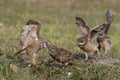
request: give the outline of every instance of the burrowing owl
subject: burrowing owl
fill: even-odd
[[[15,55],[15,56],[21,53],[26,53],[28,56],[29,60],[31,60],[31,63],[35,65],[36,63],[35,59],[36,61],[36,53],[43,48],[46,48],[48,44],[49,46],[50,44],[49,40],[42,38],[38,38],[39,29],[38,31],[39,28],[40,30],[40,24],[38,22],[31,20],[30,20],[25,24],[27,25],[23,27],[21,35],[21,43],[22,49],[13,55]]]
[[[34,42],[34,40],[38,40],[40,28],[41,27],[39,22],[33,20],[29,20],[26,24],[27,25],[23,26],[21,33],[20,44],[21,48],[23,49],[27,46],[25,45],[27,41],[30,41],[26,39],[28,39],[28,34],[30,38],[31,35],[31,38]],[[31,29],[32,27],[33,29],[34,30]],[[35,27],[35,28],[34,29],[34,27]],[[30,33],[29,34],[29,32],[30,32]]]
[[[99,33],[97,38],[98,48],[100,51],[101,47],[105,52],[106,56],[108,52],[109,49],[110,51],[111,45],[111,39],[104,33]]]
[[[56,46],[52,45],[48,47],[50,56],[57,61],[63,63],[61,64],[67,65],[67,63],[73,59],[73,57],[71,53],[72,52],[70,52],[63,48],[59,48]]]
[[[26,51],[26,53],[28,57],[29,60],[32,60],[30,62],[34,65],[36,65],[36,59],[37,55],[35,54],[39,53],[37,52],[44,48],[49,48],[47,47],[51,45],[51,42],[47,39],[43,38],[39,38],[39,40],[34,42],[30,42],[33,43],[29,45],[23,49],[19,51],[14,54],[16,56],[23,52],[24,51]]]
[[[113,20],[115,13],[110,10],[112,9],[108,9],[106,13],[106,17],[107,23],[105,23],[98,26],[101,26],[106,27],[104,31],[101,31],[97,33],[98,37],[97,35],[98,48],[100,51],[101,47],[105,52],[106,56],[108,52],[108,50],[110,50],[111,45],[111,41],[109,37],[110,36],[107,36],[108,31],[111,24]]]
[[[93,44],[92,40],[99,31],[103,31],[105,28],[101,26],[96,27],[90,31],[90,28],[88,27],[83,19],[79,17],[74,18],[76,19],[76,23],[80,31],[81,35],[82,36],[77,39],[77,44],[80,48],[81,49],[83,50],[85,54],[86,60],[88,60],[88,56],[91,52],[92,53],[96,54],[97,58],[96,56],[96,60],[99,56],[99,51],[96,45]]]

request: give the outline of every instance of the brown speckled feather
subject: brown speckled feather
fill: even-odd
[[[79,28],[81,33],[82,33],[81,38],[80,36],[77,40],[77,44],[80,48],[81,49],[84,51],[86,58],[87,61],[88,59],[88,54],[92,53],[96,53],[98,55],[99,54],[98,49],[92,42],[92,40],[95,36],[101,27],[102,26],[99,26],[95,28],[90,31],[89,27],[88,27],[83,19],[79,17],[76,17],[76,23]]]
[[[50,48],[49,46],[49,53],[51,57],[59,62],[65,63],[70,61],[72,58],[72,54],[68,51],[62,48],[59,48],[55,46],[51,46]]]
[[[103,32],[99,32],[97,38],[97,40],[99,51],[101,48],[105,51],[106,55],[109,49],[110,51],[111,45],[111,41],[109,37],[107,35],[108,31],[113,20],[115,15],[114,11],[113,13],[111,9],[108,9],[106,13],[106,17],[107,23],[105,24],[100,25],[100,26],[105,25],[102,27],[106,27],[104,31]]]
[[[89,35],[90,30],[88,26],[86,24],[84,20],[80,17],[76,17],[76,24],[77,24],[81,34],[83,36]]]

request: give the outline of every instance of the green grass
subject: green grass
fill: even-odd
[[[114,58],[119,58],[120,60],[120,44],[119,46],[120,40],[120,35],[119,37],[120,31],[119,32],[120,26],[120,22],[119,24],[120,18],[120,12],[119,8],[120,2],[119,0],[70,0],[58,0],[60,1],[54,0],[25,0],[27,1],[21,0],[11,0],[13,1],[7,0],[0,0],[0,23],[3,23],[4,25],[2,28],[0,25],[0,78],[4,77],[8,79],[9,80],[120,80],[120,67],[119,65],[114,67],[101,65],[93,64],[91,62],[75,64],[74,66],[69,67],[65,69],[60,69],[55,67],[45,66],[45,64],[41,64],[38,68],[32,67],[19,67],[18,71],[16,72],[10,69],[10,64],[13,64],[18,62],[19,61],[19,57],[13,60],[7,58],[9,57],[7,56],[14,55],[12,54],[19,50],[19,43],[20,33],[21,29],[29,19],[38,20],[41,24],[41,28],[40,35],[49,39],[52,43],[64,48],[72,52],[73,53],[82,53],[82,52],[77,46],[75,41],[80,35],[79,31],[76,26],[74,17],[75,18],[77,16],[81,16],[91,28],[97,26],[95,25],[101,24],[105,22],[105,14],[107,9],[110,8],[116,13],[116,15],[112,25],[111,26],[109,32],[109,36],[111,37],[112,41],[112,47],[110,52],[110,56]],[[41,60],[45,60],[45,62],[47,62],[52,59],[49,55],[47,50],[43,50],[39,52],[38,56],[39,55],[41,59]],[[67,74],[68,72],[72,72],[72,76],[69,78],[67,78]],[[72,67],[77,67],[81,68],[80,70]]]

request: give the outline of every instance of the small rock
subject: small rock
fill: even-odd
[[[68,78],[70,78],[72,74],[72,72],[68,72],[67,75]]]
[[[3,27],[5,25],[2,23],[0,23],[0,27]]]
[[[12,64],[10,64],[10,69],[11,69],[16,72],[18,69],[18,67],[16,65]]]

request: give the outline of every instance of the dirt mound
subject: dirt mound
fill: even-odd
[[[96,63],[101,64],[111,66],[113,66],[120,65],[120,59],[114,58],[102,58]]]

